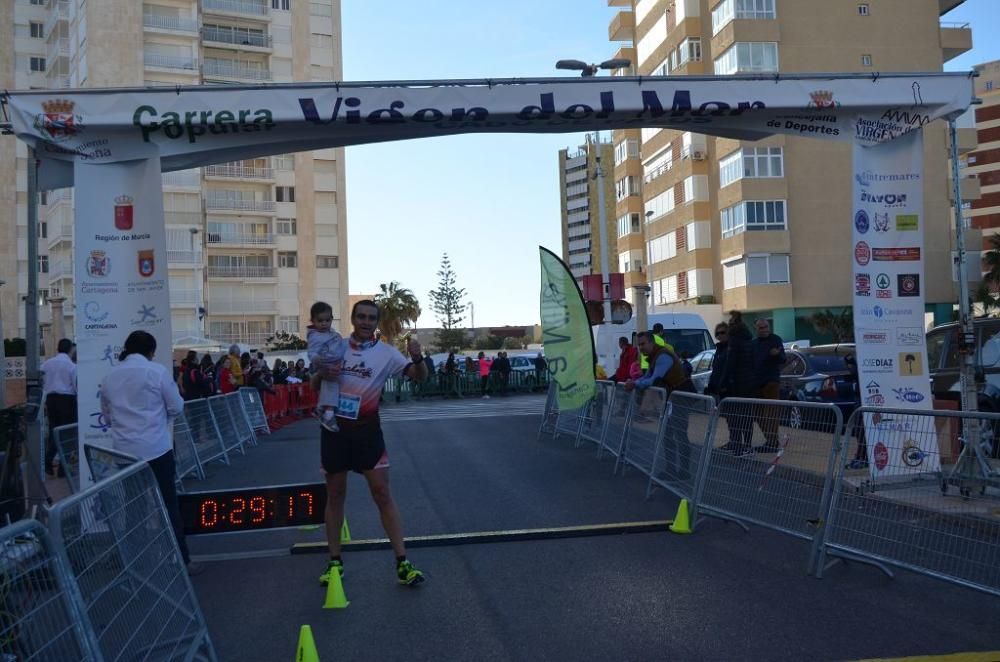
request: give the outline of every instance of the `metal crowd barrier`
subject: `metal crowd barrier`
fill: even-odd
[[[240,441],[240,445],[257,446],[256,437],[247,415],[242,404],[242,398],[238,392],[231,392],[223,397],[229,410],[230,416],[233,422],[234,429]]]
[[[627,434],[631,423],[635,400],[635,390],[631,393],[627,392],[622,384],[615,384],[612,405],[607,416],[607,420],[603,437],[597,451],[597,458],[601,457],[604,451],[607,451],[617,458],[620,453],[622,442]]]
[[[175,459],[175,469],[177,486],[182,486],[182,479],[191,476],[204,480],[205,476],[190,429],[184,413],[174,419],[173,424],[173,444]]]
[[[245,455],[245,451],[242,440],[238,432],[225,395],[217,395],[207,399],[208,405],[220,436],[223,450],[229,452],[236,450]]]
[[[78,587],[80,604],[95,636],[99,653],[95,659],[122,660],[215,660],[216,656],[154,477],[147,464],[140,463],[117,473],[80,493],[56,504],[50,513],[49,527],[55,549]],[[48,657],[44,659],[77,659]]]
[[[91,472],[94,481],[99,482],[106,479],[131,465],[138,463],[139,459],[129,454],[103,447],[84,444],[84,455]]]
[[[1000,415],[988,413],[863,408],[853,414],[845,430],[845,439],[836,463],[835,483],[816,564],[816,576],[823,577],[827,555],[876,563],[888,573],[887,564],[1000,596],[1000,477],[990,465],[983,448],[995,444],[1000,427]],[[866,452],[852,454],[856,457],[869,457],[874,466],[849,468],[849,458],[856,445],[850,443],[848,432],[861,426],[861,416],[865,416]],[[978,452],[969,442],[959,454],[964,440],[985,437]]]
[[[78,424],[74,423],[52,429],[51,436],[55,443],[61,469],[64,471],[66,480],[71,492],[75,493],[80,491],[79,462],[79,437]]]
[[[618,469],[630,465],[640,470],[646,476],[651,475],[654,456],[659,440],[664,434],[663,427],[667,417],[667,394],[664,388],[653,387],[635,392],[631,422],[622,436],[616,455],[616,460],[613,472],[617,473]]]
[[[584,441],[600,445],[604,437],[615,396],[615,383],[599,379],[596,383],[597,392],[584,416],[584,420],[579,433],[576,444],[578,447]],[[549,392],[554,394],[554,384],[550,384]]]
[[[573,409],[559,409],[556,415],[553,436],[557,438],[561,434],[567,434],[573,437],[575,443],[579,435],[582,428],[587,410],[591,406],[589,401],[581,407]]]
[[[0,660],[14,662],[49,662],[76,661],[95,662],[102,659],[97,651],[96,639],[80,606],[82,602],[78,591],[56,551],[47,531],[36,520],[23,520],[0,530]]]
[[[198,399],[185,402],[184,407],[184,412],[196,451],[203,467],[210,462],[220,460],[226,464],[230,464],[228,455],[219,426],[213,413],[212,407],[207,399]]]
[[[664,488],[681,498],[686,498],[693,501],[697,478],[702,475],[706,460],[705,453],[706,441],[714,438],[717,412],[714,399],[708,396],[685,392],[672,392],[669,397],[666,417],[662,426],[653,457],[646,494],[647,499],[658,486]]]
[[[698,512],[717,515],[745,524],[756,524],[808,540],[814,539],[824,518],[823,512],[832,482],[832,463],[836,453],[843,419],[840,409],[834,405],[777,400],[727,398],[719,404],[715,438],[711,440],[711,454],[693,500]]]
[[[542,418],[536,440],[540,440],[543,434],[554,434],[556,421],[558,417],[558,406],[556,394],[556,386],[555,382],[550,382],[547,391],[547,395]]]
[[[244,410],[250,423],[251,428],[255,432],[261,432],[265,434],[270,434],[270,430],[263,400],[259,391],[253,388],[240,388],[238,392],[240,396]]]

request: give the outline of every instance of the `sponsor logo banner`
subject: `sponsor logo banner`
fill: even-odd
[[[127,335],[137,329],[148,330],[157,340],[156,359],[171,370],[170,302],[166,282],[155,277],[157,263],[165,265],[166,241],[163,217],[160,165],[155,159],[131,164],[76,164],[76,187],[88,193],[76,196],[75,217],[77,242],[74,248],[79,280],[77,292],[79,300],[75,322],[78,362],[78,409],[82,458],[82,443],[107,446],[112,444],[108,423],[100,413],[99,393],[105,376],[115,366]],[[81,485],[89,484],[89,467],[81,462]]]
[[[863,148],[870,142],[861,136],[853,151],[855,173],[851,224],[854,247],[854,288],[855,335],[862,404],[870,408],[930,409],[932,402],[925,360],[923,269],[924,248],[919,218],[923,211],[922,136],[917,131],[887,144]],[[869,455],[869,470],[873,478],[935,471],[939,468],[935,436],[915,434],[920,422],[906,415],[885,415],[878,411],[863,415]],[[857,125],[869,136],[882,131],[895,131],[912,120],[920,125],[921,114],[898,109],[881,120]]]

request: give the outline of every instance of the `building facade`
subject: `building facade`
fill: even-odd
[[[348,286],[344,158],[343,149],[329,149],[212,165],[163,175],[165,215],[174,340],[192,336],[259,346],[277,330],[304,335],[311,303],[325,299],[334,307],[336,326],[346,319]],[[230,85],[342,80],[340,0],[235,0],[14,0],[13,41],[0,38],[1,50],[0,71],[10,89],[53,89],[122,86]],[[60,189],[40,196],[40,288],[45,299],[61,302],[67,334],[73,329],[73,189]],[[0,218],[0,232],[17,227],[18,294],[26,293],[26,147],[10,139],[0,141],[0,150],[16,149],[16,217]],[[11,175],[0,169],[0,197],[9,195]],[[24,333],[24,312],[14,313],[20,335]],[[50,310],[42,318],[59,327]],[[10,322],[7,335],[15,335]]]
[[[672,130],[645,129],[614,132],[613,143],[627,157],[615,166],[615,178],[641,184],[641,200],[619,199],[616,215],[641,220],[637,230],[631,222],[618,237],[618,252],[646,258],[643,273],[630,275],[629,285],[648,283],[653,311],[708,303],[770,319],[781,337],[820,339],[808,319],[817,312],[851,306],[851,145],[807,138],[776,136],[752,143]],[[969,26],[942,24],[939,17],[962,0],[891,0],[838,2],[759,0],[609,0],[608,4],[619,9],[609,26],[609,40],[620,44],[618,55],[634,64],[616,75],[722,75],[762,73],[941,71],[944,62],[972,48]],[[946,128],[941,122],[925,129],[926,298],[930,312],[949,319],[956,296],[950,272],[952,242]]]
[[[585,143],[576,151],[560,150],[558,158],[560,179],[560,198],[562,241],[562,257],[579,283],[585,275],[601,273],[601,252],[604,248],[601,243],[600,221],[602,216],[599,204],[598,180],[595,175],[599,166],[603,171],[605,209],[604,213],[608,242],[608,262],[610,272],[620,271],[615,243],[615,184],[612,175],[612,146],[610,142],[596,142],[589,133]]]
[[[963,174],[977,178],[982,196],[967,205],[965,213],[971,227],[983,231],[984,249],[991,250],[995,247],[986,239],[1000,233],[1000,61],[992,61],[974,67],[979,75],[976,81],[976,94],[983,103],[973,108],[977,143],[976,149],[965,156]]]

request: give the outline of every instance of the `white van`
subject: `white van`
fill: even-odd
[[[667,342],[673,346],[676,353],[680,354],[685,353],[692,357],[704,350],[714,348],[714,341],[704,320],[700,315],[688,313],[665,313],[663,314],[649,314],[648,319],[649,330],[657,323],[664,325],[664,336]],[[636,328],[635,318],[624,324],[604,324],[592,327],[599,364],[603,366],[609,377],[613,375],[617,369],[621,353],[618,342],[620,337],[626,337],[631,344]]]

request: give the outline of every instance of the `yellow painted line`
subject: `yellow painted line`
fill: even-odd
[[[859,662],[1000,662],[1000,651],[992,652],[966,652],[940,655],[918,656],[891,658],[874,658],[856,661]]]

